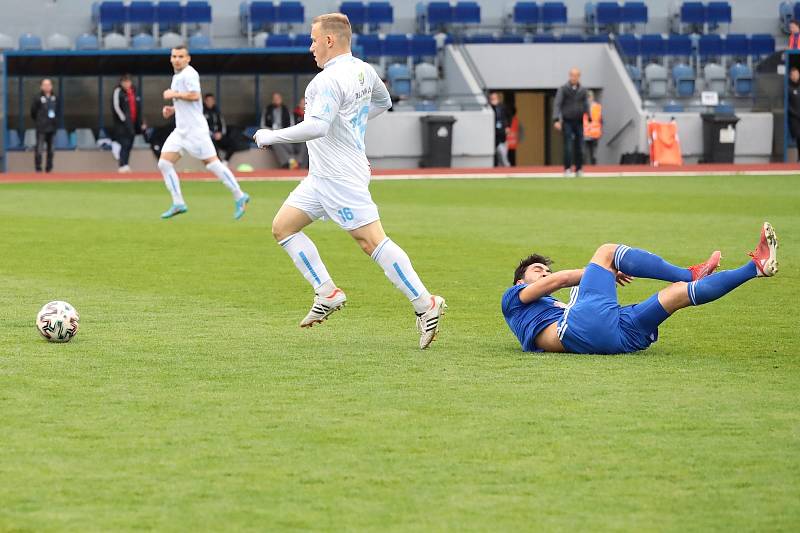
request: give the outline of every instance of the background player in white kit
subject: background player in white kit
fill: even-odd
[[[301,230],[316,219],[331,218],[347,231],[384,271],[393,284],[409,298],[416,312],[421,348],[426,349],[438,333],[440,319],[446,308],[444,298],[429,293],[414,270],[406,253],[385,234],[369,191],[370,167],[364,151],[364,138],[368,121],[391,107],[390,95],[373,68],[350,54],[351,26],[346,15],[335,13],[316,17],[312,23],[310,50],[322,71],[311,82],[305,92],[305,119],[300,124],[280,130],[261,129],[253,137],[260,148],[279,143],[307,142],[309,154],[309,174],[289,196],[275,217],[272,227],[274,237],[290,256],[299,270],[314,288],[316,294],[311,310],[299,325],[306,328],[319,323],[345,304],[345,293],[335,285],[322,261],[315,245]]]
[[[232,192],[235,202],[234,218],[239,219],[244,215],[249,196],[241,190],[235,176],[219,159],[215,148],[209,134],[208,125],[203,113],[199,76],[196,70],[189,65],[191,58],[185,45],[171,49],[171,63],[175,71],[170,88],[164,91],[162,98],[173,101],[173,105],[163,106],[162,113],[165,119],[175,115],[176,127],[166,140],[163,146],[158,164],[166,185],[172,196],[172,206],[160,216],[165,219],[184,213],[188,210],[182,195],[178,176],[174,166],[184,152],[202,160],[208,170],[217,176],[220,181]]]

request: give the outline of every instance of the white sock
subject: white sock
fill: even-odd
[[[216,175],[221,182],[232,192],[235,200],[242,198],[243,194],[237,181],[234,175],[229,168],[222,164],[221,160],[216,160],[211,163],[207,164],[206,167],[209,171]]]
[[[173,164],[169,161],[165,159],[159,159],[157,166],[161,172],[167,188],[172,196],[173,205],[181,205],[185,203],[182,196],[179,179]]]
[[[298,269],[305,278],[312,286],[317,293],[330,294],[335,287],[314,243],[302,232],[298,232],[278,242],[289,255]]]
[[[404,293],[414,306],[415,312],[422,313],[428,310],[430,306],[430,295],[415,271],[407,254],[387,236],[376,248],[371,256],[373,260],[381,266],[385,274],[400,291]]]

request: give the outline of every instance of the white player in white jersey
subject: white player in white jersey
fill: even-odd
[[[173,105],[163,106],[162,113],[165,119],[175,115],[176,127],[163,144],[158,165],[172,198],[172,206],[160,216],[165,219],[184,213],[188,210],[181,192],[180,182],[174,165],[185,152],[201,160],[208,170],[214,174],[233,194],[235,205],[234,219],[243,217],[249,198],[241,189],[233,173],[220,161],[210,136],[208,124],[203,114],[199,76],[196,70],[189,65],[191,58],[185,45],[171,49],[171,63],[175,71],[170,88],[163,92],[163,99],[172,101]]]
[[[417,325],[420,335],[419,348],[426,349],[435,338],[446,306],[443,298],[429,293],[414,270],[407,254],[385,234],[369,190],[370,166],[365,154],[364,141],[368,121],[391,107],[391,96],[373,68],[350,54],[351,26],[346,15],[335,13],[316,17],[312,23],[310,50],[322,71],[309,84],[305,93],[306,104],[304,121],[288,128],[277,130],[261,129],[253,137],[260,148],[279,143],[307,142],[309,157],[309,174],[289,196],[275,217],[272,226],[273,236],[290,256],[299,270],[315,290],[314,304],[299,326],[305,327],[320,323],[346,303],[345,293],[334,284],[314,244],[301,230],[315,220],[330,218],[351,234],[365,252],[382,267],[386,275],[410,300],[417,315]]]

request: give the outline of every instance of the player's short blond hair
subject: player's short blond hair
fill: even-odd
[[[337,38],[349,44],[352,38],[352,29],[349,19],[346,14],[338,13],[330,13],[317,16],[312,21],[312,25],[320,23],[320,31],[324,34],[333,34]]]

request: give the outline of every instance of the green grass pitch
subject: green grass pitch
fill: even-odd
[[[797,305],[800,294],[800,182],[796,176],[597,179],[385,181],[371,185],[387,231],[407,251],[430,291],[445,295],[449,305],[440,336],[429,351],[419,352],[411,307],[372,261],[333,223],[317,223],[308,229],[337,283],[348,292],[349,305],[320,327],[302,331],[297,325],[311,304],[311,290],[270,235],[270,220],[294,183],[245,183],[253,199],[246,218],[234,223],[229,193],[217,182],[184,183],[190,213],[166,222],[157,218],[170,202],[161,182],[9,184],[0,186],[0,531],[246,530],[489,531],[550,530],[796,530],[800,523],[800,341]],[[716,303],[680,312],[661,328],[661,339],[645,352],[623,356],[524,355],[502,320],[498,304],[520,257],[534,250],[553,256],[556,268],[580,268],[602,242],[620,242],[649,249],[678,264],[694,264],[719,247],[725,269],[743,265],[765,219],[773,223],[781,240],[779,276],[752,281]],[[77,339],[66,345],[48,344],[37,335],[33,320],[42,303],[66,299],[82,313]],[[640,279],[618,292],[624,304],[644,299],[664,284]]]

